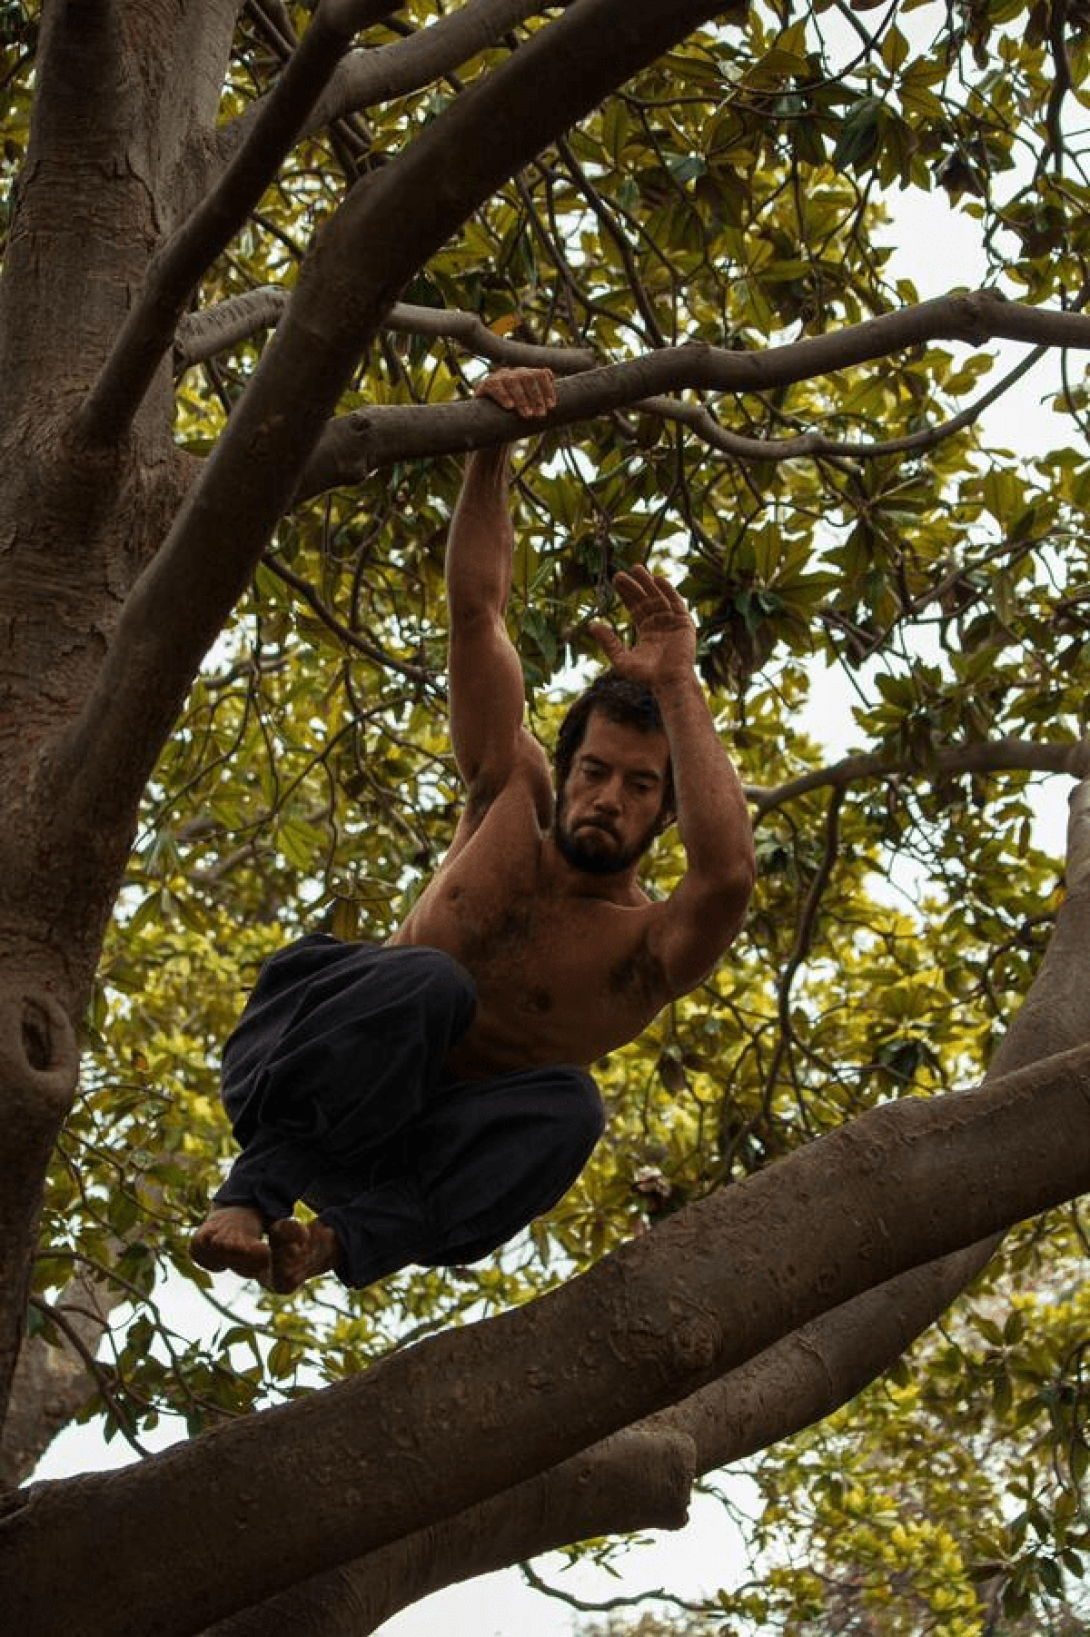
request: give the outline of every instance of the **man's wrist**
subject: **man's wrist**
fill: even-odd
[[[704,700],[704,693],[692,663],[663,673],[652,681],[651,687],[657,701],[661,705],[675,699],[679,700],[695,695]]]

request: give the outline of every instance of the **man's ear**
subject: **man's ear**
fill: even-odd
[[[662,834],[676,821],[676,811],[671,808],[666,808],[660,815],[656,822],[654,833],[656,837]]]

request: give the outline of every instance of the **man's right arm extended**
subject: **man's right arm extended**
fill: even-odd
[[[534,745],[523,729],[524,693],[522,666],[503,623],[512,577],[513,533],[508,495],[508,446],[473,452],[468,461],[462,490],[451,524],[445,565],[450,627],[449,671],[451,735],[456,758],[469,795],[468,815],[471,822],[507,783],[521,752]],[[545,413],[554,399],[549,371],[496,371],[477,390],[527,420]]]

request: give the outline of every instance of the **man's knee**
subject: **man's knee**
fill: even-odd
[[[590,1154],[601,1136],[605,1126],[605,1113],[600,1093],[596,1083],[588,1073],[576,1067],[562,1069],[563,1079],[558,1082],[558,1091],[564,1102],[564,1125],[575,1148],[586,1156]]]
[[[388,954],[396,959],[413,984],[444,1000],[455,1010],[468,1010],[471,1017],[477,999],[476,985],[469,972],[455,959],[443,951],[427,946],[409,946],[389,947]]]

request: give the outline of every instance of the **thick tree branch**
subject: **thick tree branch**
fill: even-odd
[[[934,1263],[908,1271],[819,1317],[671,1408],[629,1429],[635,1434],[666,1426],[693,1440],[697,1473],[714,1471],[772,1444],[834,1412],[890,1366],[984,1268],[998,1241],[992,1238]],[[419,1538],[414,1536],[288,1593],[293,1617],[309,1609],[313,1624],[299,1628],[316,1637],[362,1637],[399,1608],[443,1585],[500,1566],[490,1547],[491,1517],[539,1507],[541,1486],[549,1485],[550,1504],[574,1531],[587,1517],[564,1506],[567,1475],[577,1464],[570,1462],[424,1534],[430,1547],[425,1575],[419,1576]],[[987,1077],[1074,1045],[1090,1035],[1090,1005],[1071,988],[1090,944],[1090,787],[1083,783],[1072,794],[1067,869],[1071,892],[1061,909],[1054,939],[1025,1005],[1017,1016]],[[584,1451],[581,1462],[595,1466],[612,1462],[618,1441],[609,1439]],[[558,1544],[556,1531],[543,1529],[535,1547],[529,1533],[521,1537],[526,1556]],[[228,1629],[232,1637],[247,1637],[255,1610]],[[611,1525],[599,1520],[594,1532],[613,1532],[629,1526],[619,1511]],[[318,1617],[333,1609],[336,1619]]]
[[[1002,300],[986,291],[944,296],[837,331],[750,354],[692,342],[585,372],[559,385],[555,410],[535,425],[535,431],[568,425],[650,400],[660,414],[666,406],[655,401],[657,394],[691,388],[726,393],[760,393],[886,357],[911,346],[941,338],[976,343],[991,338],[1027,340],[1050,346],[1090,349],[1090,318],[1084,314],[1041,310]],[[478,401],[448,405],[367,407],[334,420],[327,426],[302,476],[297,499],[362,480],[371,470],[402,460],[462,451],[508,440],[511,419],[494,404]],[[773,445],[772,456],[843,453],[843,446],[816,433]],[[769,458],[770,448],[761,441],[726,435],[728,452]],[[682,406],[681,415],[695,407],[702,436],[710,437],[711,418],[697,406]]]
[[[265,1637],[268,1632],[291,1632],[294,1637],[363,1637],[397,1612],[437,1590],[589,1536],[647,1528],[678,1528],[684,1523],[695,1469],[695,1448],[688,1434],[663,1421],[630,1428],[531,1480],[326,1575],[319,1576],[211,1628],[203,1637]]]
[[[510,29],[527,18],[568,4],[571,0],[473,0],[408,38],[377,49],[352,51],[338,65],[300,133],[310,135],[340,119],[427,86],[499,42]],[[226,146],[235,143],[261,115],[261,101],[246,111],[225,134]]]
[[[322,0],[302,41],[245,142],[216,185],[179,230],[157,252],[148,267],[144,288],[76,419],[76,436],[93,445],[114,443],[129,425],[173,340],[182,310],[199,278],[247,219],[296,139],[304,119],[357,30],[389,13],[397,0]]]
[[[276,286],[266,286],[251,290],[210,307],[184,316],[177,327],[173,342],[173,368],[177,376],[197,364],[238,346],[263,331],[275,328],[288,302],[289,292]]]
[[[884,1105],[752,1177],[692,1206],[552,1294],[466,1330],[448,1332],[299,1403],[227,1425],[136,1468],[34,1489],[27,1504],[0,1524],[0,1599],[17,1629],[34,1630],[58,1596],[79,1597],[86,1637],[133,1637],[152,1628],[162,1637],[184,1637],[268,1594],[471,1506],[718,1378],[816,1317],[911,1267],[930,1262],[1090,1189],[1090,1047],[1083,1046],[967,1093]],[[148,1550],[137,1520],[170,1532],[174,1575],[166,1586],[138,1572]],[[125,1601],[112,1596],[115,1577],[135,1590]],[[95,1571],[105,1556],[113,1568],[108,1586]],[[189,1588],[184,1609],[173,1591],[179,1580]],[[60,1529],[67,1545],[59,1562],[53,1544]]]
[[[968,1253],[907,1273],[804,1327],[680,1403],[588,1448],[583,1454],[447,1520],[298,1586],[212,1628],[202,1637],[263,1637],[269,1630],[290,1630],[298,1637],[365,1637],[393,1614],[437,1590],[593,1536],[683,1525],[692,1476],[719,1470],[833,1413],[895,1362],[979,1268],[979,1258]]]

